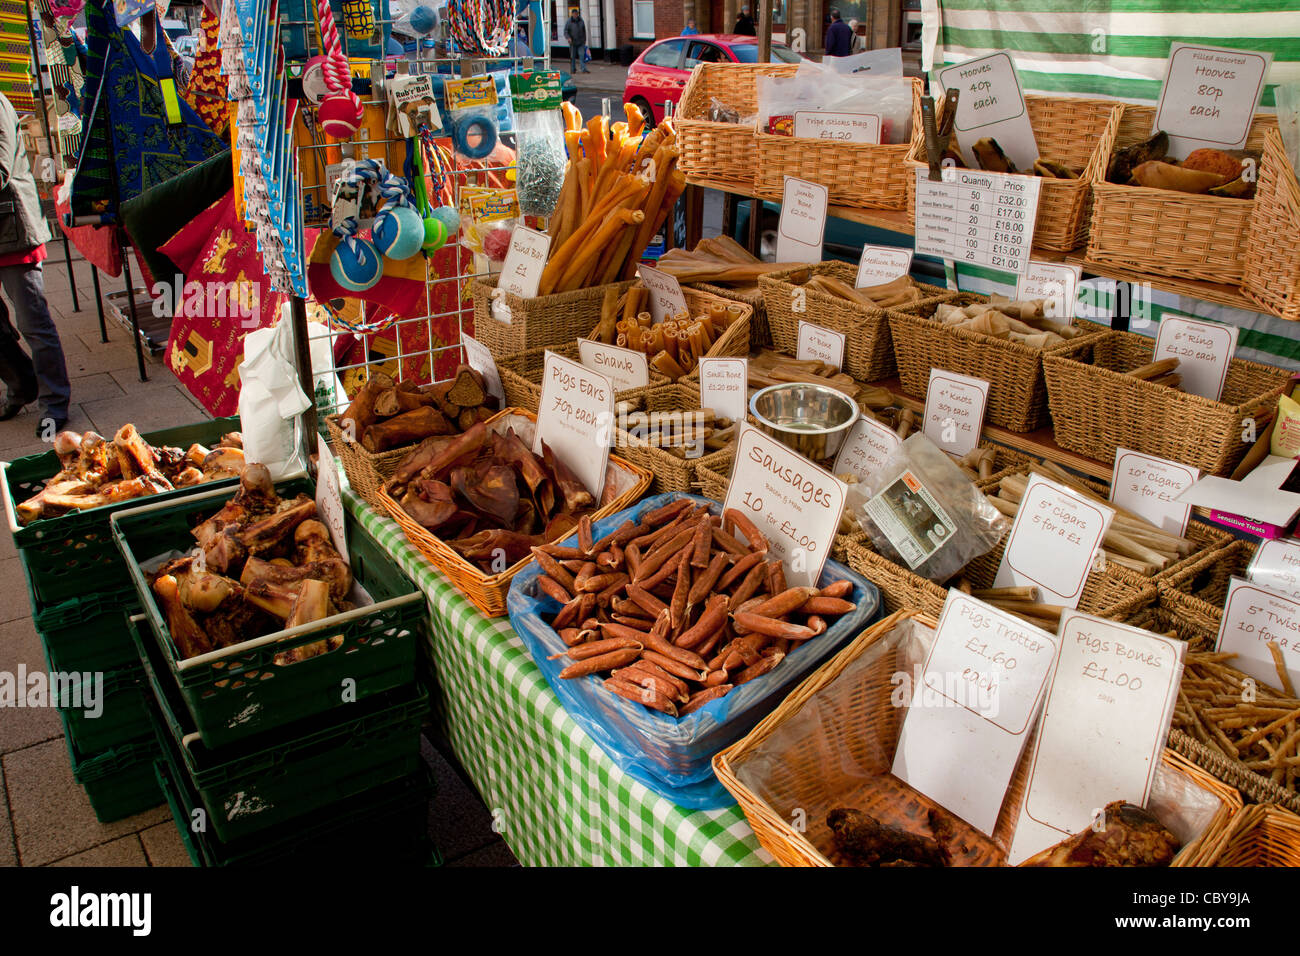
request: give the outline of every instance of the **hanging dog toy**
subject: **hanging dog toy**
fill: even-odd
[[[341,48],[332,10],[329,0],[318,0],[318,15],[322,47],[325,58],[323,69],[329,93],[325,96],[318,109],[318,121],[329,136],[339,139],[347,139],[354,135],[360,127],[364,113],[363,103],[351,87],[351,71],[348,61]]]
[[[344,28],[348,38],[359,41],[369,41],[375,31],[376,23],[374,12],[371,0],[342,0],[342,9],[344,20]]]
[[[357,190],[356,204],[359,210],[362,191],[371,183],[376,184],[386,204],[372,223],[370,240],[358,236],[359,220],[356,214],[344,215],[335,225],[332,232],[342,240],[330,257],[330,273],[341,288],[354,293],[364,292],[379,282],[383,272],[383,255],[395,259],[406,259],[418,253],[424,240],[424,224],[413,203],[411,193],[406,180],[391,173],[376,161],[367,159],[360,162],[340,185],[343,191],[349,188]]]
[[[508,52],[514,18],[514,3],[506,0],[448,0],[446,15],[450,35],[464,55],[482,57],[502,57]]]
[[[424,218],[424,251],[431,253],[442,247],[446,242],[454,240],[460,228],[460,216],[455,206],[443,203]],[[429,162],[435,195],[442,201],[450,194],[447,184],[447,177],[440,148],[434,140],[432,132],[427,125],[420,128],[420,143]]]

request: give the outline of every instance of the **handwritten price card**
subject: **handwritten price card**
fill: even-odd
[[[1275,643],[1280,651],[1283,663],[1293,686],[1300,686],[1300,600],[1267,590],[1250,581],[1233,577],[1230,583],[1217,643],[1215,650],[1239,654],[1231,665],[1274,688],[1281,686],[1278,671],[1268,644]]]
[[[983,380],[939,369],[931,369],[924,414],[923,431],[925,436],[945,451],[963,457],[978,445],[990,383]]]
[[[910,273],[914,250],[866,244],[863,248],[855,284],[855,288],[867,288],[886,283]]]
[[[1007,861],[1013,865],[1093,825],[1097,812],[1111,801],[1122,800],[1145,806],[1168,732],[1181,678],[1186,643],[1073,611],[1063,613],[1058,633],[1060,650],[1051,677],[1031,763],[1030,776]]]
[[[1171,154],[1184,159],[1191,150],[1203,147],[1239,149],[1245,145],[1273,55],[1268,53],[1203,46],[1174,42],[1171,48],[1153,128],[1169,133]]]
[[[1289,538],[1261,541],[1247,571],[1247,577],[1253,582],[1266,588],[1300,599],[1300,540]]]
[[[536,297],[547,258],[551,239],[548,234],[536,231],[521,225],[514,229],[497,286],[522,298]]]
[[[940,619],[938,629],[905,718],[892,770],[893,774],[987,834],[992,834],[1010,781],[1040,706],[1048,674],[1056,653],[1056,637],[957,590],[950,590]]]
[[[676,277],[650,266],[638,265],[638,272],[649,293],[650,311],[654,322],[658,323],[672,319],[684,312],[689,313],[689,307],[679,282]]]
[[[466,362],[469,366],[483,375],[486,389],[488,393],[504,402],[504,392],[500,380],[499,374],[490,350],[462,330],[461,337],[461,343],[466,353]]]
[[[1198,320],[1183,316],[1167,315],[1160,321],[1152,361],[1175,357],[1180,361],[1177,371],[1182,377],[1181,387],[1185,391],[1215,401],[1219,400],[1238,341],[1239,330],[1236,326]]]
[[[881,120],[879,114],[809,110],[796,110],[793,114],[793,133],[795,137],[819,139],[839,142],[861,144],[879,144],[881,135]]]
[[[1185,532],[1192,506],[1176,500],[1183,491],[1195,483],[1200,475],[1199,469],[1127,449],[1119,448],[1117,452],[1110,492],[1110,502],[1147,520],[1166,531],[1182,536]]]
[[[892,429],[873,418],[863,416],[856,422],[847,435],[834,463],[833,470],[835,474],[853,473],[863,482],[881,468],[885,462],[901,445],[902,441]]]
[[[1073,608],[1077,606],[1094,559],[1114,515],[1113,509],[1077,494],[1064,486],[1032,473],[1013,524],[994,587],[1035,585],[1043,592],[1042,603]]]
[[[580,361],[585,366],[608,376],[617,390],[646,387],[649,380],[648,363],[645,353],[602,343],[579,337],[578,344]]]
[[[1023,274],[1028,271],[1041,179],[1030,176],[1013,176],[974,170],[944,169],[942,182],[930,181],[927,169],[918,168],[916,172],[915,253]]]
[[[541,456],[543,442],[550,447],[559,460],[569,468],[599,502],[603,490],[615,417],[614,385],[609,377],[547,350],[545,354],[542,387],[533,452]]]
[[[785,175],[782,206],[778,227],[777,261],[798,263],[803,262],[815,263],[821,261],[829,192],[827,187]]]
[[[717,416],[739,421],[745,420],[748,405],[747,370],[748,359],[729,357],[702,357],[699,361],[700,395],[701,408],[711,409]]]
[[[994,138],[1019,170],[1029,171],[1040,154],[1037,146],[1013,60],[1007,51],[1000,51],[939,71],[939,81],[944,89],[956,88],[961,90],[954,128],[960,149],[965,157],[973,156],[971,145],[981,138]]]
[[[846,343],[846,334],[818,326],[801,320],[798,325],[797,348],[797,359],[820,361],[834,366],[837,370],[842,368],[844,351]]]
[[[344,560],[348,560],[348,555],[344,509],[341,497],[341,486],[338,465],[323,436],[318,436],[318,462],[315,501],[323,522],[329,530],[334,546]]]
[[[1081,267],[1030,260],[1027,272],[1017,279],[1016,299],[1021,301],[1043,299],[1045,314],[1068,323],[1074,318],[1078,287],[1082,272]]]
[[[725,508],[734,508],[747,516],[768,539],[773,557],[783,561],[790,586],[813,585],[818,581],[839,523],[848,487],[830,473],[754,427],[743,423],[738,437],[736,456],[725,502]]]

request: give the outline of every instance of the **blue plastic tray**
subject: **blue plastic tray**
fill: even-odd
[[[568,662],[566,658],[547,659],[567,649],[555,630],[542,619],[558,613],[560,604],[537,590],[540,568],[533,562],[515,578],[506,601],[511,622],[569,714],[625,772],[655,792],[686,808],[719,809],[736,803],[713,776],[711,757],[745,735],[782,700],[789,690],[874,621],[880,606],[879,592],[872,583],[838,563],[828,560],[819,582],[823,586],[842,577],[853,582],[852,600],[858,609],[836,620],[825,634],[799,645],[770,673],[741,686],[685,717],[677,718],[651,710],[605,690],[600,677],[561,680],[558,675]],[[651,510],[683,497],[679,492],[652,497],[594,523],[593,534],[597,539]],[[684,495],[697,503],[709,504],[713,513],[721,513],[721,504],[705,497]],[[564,543],[576,542],[576,533]]]

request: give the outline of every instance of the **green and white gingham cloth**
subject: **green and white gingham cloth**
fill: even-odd
[[[427,596],[430,612],[430,653],[440,686],[439,717],[457,754],[493,814],[493,827],[525,865],[771,865],[774,859],[762,849],[738,805],[718,811],[696,811],[680,807],[625,774],[569,716],[507,619],[485,617],[412,545],[395,522],[373,509],[351,491],[344,491],[345,504],[363,526],[393,556]]]

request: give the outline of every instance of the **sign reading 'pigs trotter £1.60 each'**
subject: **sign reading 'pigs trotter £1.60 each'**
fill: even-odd
[[[787,580],[792,586],[816,585],[839,525],[848,487],[831,474],[753,426],[742,424],[737,441],[736,455],[725,502],[725,508],[735,509],[750,519],[767,539],[773,556],[783,561]]]
[[[599,502],[603,491],[610,452],[610,443],[615,421],[614,385],[609,377],[549,351],[545,352],[542,387],[533,452],[541,456],[543,442],[569,468]]]

